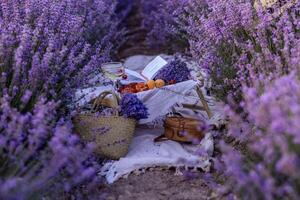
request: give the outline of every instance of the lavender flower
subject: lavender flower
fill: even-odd
[[[292,5],[279,16],[269,12],[260,5],[255,7],[251,0],[242,2],[232,1],[207,1],[205,4],[197,1],[191,1],[190,6],[190,14],[187,19],[189,23],[187,30],[190,38],[191,50],[194,57],[198,59],[200,66],[209,69],[212,73],[216,94],[225,101],[229,93],[239,101],[241,100],[242,93],[241,89],[242,85],[252,86],[257,83],[257,80],[271,79],[275,79],[289,73],[291,70],[299,68],[296,60],[299,60],[299,33],[298,35],[299,27],[298,23],[299,19],[298,7],[299,9],[299,2],[286,2]],[[282,8],[276,4],[272,8],[276,12]]]
[[[300,153],[296,150],[300,148],[299,124],[298,122],[300,114],[300,94],[299,81],[295,75],[290,75],[277,79],[274,83],[268,84],[263,88],[263,93],[254,88],[247,88],[244,93],[245,97],[244,108],[247,115],[243,115],[233,112],[230,113],[231,122],[229,126],[229,134],[234,137],[244,142],[248,151],[248,159],[239,152],[234,151],[238,156],[237,158],[232,155],[233,150],[229,148],[223,149],[223,160],[225,163],[225,174],[227,174],[231,183],[227,185],[227,188],[247,199],[262,197],[266,199],[272,199],[283,198],[296,199],[300,195],[297,183],[300,179],[299,172]],[[242,116],[247,116],[246,119]]]
[[[79,185],[84,184],[88,187],[100,183],[96,174],[98,166],[94,161],[92,154],[92,144],[83,145],[77,136],[73,134],[70,119],[70,104],[74,95],[74,89],[85,84],[90,74],[98,70],[102,63],[111,59],[119,45],[116,41],[121,41],[122,32],[118,31],[119,21],[114,15],[115,7],[115,2],[104,0],[64,0],[60,1],[42,0],[8,1],[0,0],[0,178],[0,199],[37,199],[47,196],[54,199],[62,192],[76,189]]]
[[[241,152],[230,147],[222,142],[222,159],[218,166],[227,177],[226,183],[222,189],[223,193],[230,191],[242,199],[299,199],[299,171],[297,167],[300,159],[299,150],[299,124],[294,122],[299,121],[299,82],[298,78],[300,66],[299,39],[299,11],[300,5],[299,1],[288,1],[278,4],[274,4],[271,8],[267,9],[258,4],[254,6],[254,1],[216,0],[205,1],[191,0],[185,8],[187,15],[173,20],[181,20],[180,24],[188,22],[184,28],[188,36],[191,54],[198,60],[201,67],[211,72],[214,83],[215,92],[223,92],[217,95],[227,102],[226,113],[230,119],[228,134],[236,140],[241,142],[245,151]]]
[[[147,36],[146,38],[148,46],[154,49],[165,50],[170,53],[175,52],[183,52],[189,47],[186,31],[184,27],[184,22],[183,22],[185,14],[185,8],[188,2],[189,1],[183,0],[166,0],[168,1],[154,0],[150,1],[146,0],[142,0],[141,5],[143,21],[143,28],[147,30]]]
[[[45,95],[50,98],[62,101],[65,104],[69,104],[72,100],[72,96],[75,88],[82,86],[87,83],[89,75],[97,71],[103,62],[110,60],[119,44],[111,41],[121,41],[122,32],[117,31],[118,23],[117,19],[112,17],[114,14],[115,4],[104,0],[82,1],[72,1],[52,2],[45,0],[42,2],[34,0],[18,3],[11,2],[9,3],[2,3],[1,29],[0,46],[1,50],[0,59],[0,63],[3,68],[1,72],[5,72],[6,76],[11,78],[2,83],[5,87],[10,82],[10,86],[6,92],[11,95],[18,93],[21,94],[27,90],[26,86],[32,90],[32,99],[35,100],[41,95]],[[15,97],[15,106],[20,101],[20,97]]]
[[[99,180],[95,179],[96,172],[94,167],[82,165],[86,160],[90,158],[92,148],[82,146],[78,137],[72,134],[70,124],[60,120],[56,125],[55,123],[57,116],[55,112],[57,104],[52,102],[45,103],[45,99],[40,101],[35,104],[33,112],[24,114],[9,106],[10,97],[6,96],[1,99],[1,104],[0,111],[1,115],[0,126],[1,132],[0,141],[1,163],[0,172],[1,176],[0,187],[0,197],[4,199],[19,199],[36,198],[45,195],[54,197],[65,190],[68,191],[79,184],[88,181],[94,182]],[[84,174],[86,170],[90,171],[94,168],[93,172],[84,177],[81,181],[77,181],[78,175]]]
[[[121,114],[126,117],[128,118],[132,118],[138,120],[147,118],[149,114],[148,115],[148,110],[145,106],[138,98],[135,94],[132,94],[128,93],[123,96],[120,104],[121,110]]]
[[[190,78],[190,71],[188,68],[186,63],[182,61],[179,57],[175,57],[174,59],[159,71],[155,78],[156,79],[161,79],[167,82],[175,81],[177,83],[189,80]]]

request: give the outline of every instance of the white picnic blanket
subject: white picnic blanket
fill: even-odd
[[[218,125],[222,123],[222,116],[219,111],[220,108],[216,100],[212,96],[207,96],[205,87],[201,88],[211,110],[214,116],[209,120],[207,114],[203,111],[196,112],[182,108],[179,104],[184,103],[195,104],[200,105],[199,97],[194,89],[197,84],[194,80],[188,81],[165,87],[162,89],[156,89],[136,94],[143,102],[148,109],[150,115],[148,119],[139,121],[140,124],[146,124],[151,126],[142,126],[145,128],[138,128],[136,134],[130,147],[129,152],[125,157],[117,161],[110,161],[105,164],[101,170],[100,174],[105,177],[108,183],[112,183],[116,181],[121,177],[125,177],[132,172],[139,172],[149,168],[158,167],[192,167],[206,171],[210,170],[210,156],[212,156],[214,145],[212,134],[207,134],[200,145],[185,145],[172,141],[168,141],[160,143],[154,143],[153,139],[163,133],[163,129],[154,129],[151,123],[160,119],[175,108],[184,116],[189,116],[194,115],[209,123]],[[78,105],[83,105],[91,100],[106,90],[112,89],[112,86],[100,86],[91,88],[78,90],[76,94],[76,100]],[[142,70],[155,56],[148,56],[138,55],[126,59],[124,67],[137,71]],[[198,66],[196,63],[187,61],[188,67],[192,70],[192,74],[197,74],[196,70]],[[196,152],[199,148],[202,149],[202,156],[197,155]],[[162,56],[169,61],[170,56]],[[206,74],[202,72],[202,76],[206,79]],[[205,85],[209,84],[206,80]]]
[[[157,143],[153,142],[154,138],[163,133],[163,129],[147,129],[139,128],[137,131],[130,148],[129,153],[118,161],[108,161],[102,168],[100,174],[105,177],[108,183],[113,183],[122,177],[126,177],[133,172],[136,173],[142,173],[147,169],[155,167],[166,168],[171,167],[184,168],[190,167],[196,170],[200,169],[208,173],[211,165],[210,158],[212,155],[214,148],[212,135],[208,133],[199,145],[185,145],[172,141],[168,141]],[[202,154],[196,154],[196,152],[200,147],[202,150]]]

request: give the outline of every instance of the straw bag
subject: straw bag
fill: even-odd
[[[86,114],[81,114],[77,115],[74,119],[74,123],[75,131],[82,137],[84,141],[89,142],[95,142],[96,144],[95,153],[101,156],[112,159],[118,159],[125,156],[128,152],[130,143],[131,143],[133,136],[135,130],[136,120],[119,116],[119,112],[116,110],[115,116],[99,116],[97,117],[95,113],[103,100],[106,96],[111,94],[113,96],[114,108],[118,107],[119,103],[119,98],[114,92],[106,91],[101,94],[94,102],[93,108],[91,112]]]

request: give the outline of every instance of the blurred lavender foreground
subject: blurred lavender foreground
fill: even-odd
[[[84,146],[72,132],[72,125],[70,121],[70,111],[67,106],[73,95],[73,89],[85,83],[85,78],[104,62],[110,60],[119,45],[114,41],[121,41],[122,32],[118,31],[119,22],[114,13],[116,4],[112,1],[100,0],[85,1],[81,0],[64,0],[60,1],[42,0],[32,0],[16,1],[0,0],[0,122],[0,199],[39,199],[43,196],[50,196],[54,198],[62,192],[73,190],[78,186],[85,183],[86,190],[93,189],[98,180],[96,173],[97,167],[94,163],[91,153],[91,145]],[[72,193],[82,198],[83,193]]]
[[[73,113],[72,102],[75,89],[88,84],[88,80],[100,67],[103,62],[124,58],[136,54],[151,54],[184,52],[199,64],[199,68],[210,73],[212,81],[212,95],[218,97],[226,105],[224,110],[230,123],[222,133],[216,135],[220,141],[214,161],[216,170],[210,175],[187,171],[185,177],[175,177],[168,172],[149,172],[140,177],[132,176],[117,183],[114,188],[104,187],[103,192],[113,193],[111,199],[155,199],[221,199],[226,196],[235,199],[293,199],[300,199],[300,141],[299,137],[300,95],[300,0],[271,1],[266,5],[266,0],[78,0],[0,0],[0,199],[56,199],[60,197],[79,199],[101,198],[98,190],[102,185],[97,174],[100,162],[93,157],[92,153],[93,144],[84,145],[74,133],[71,118]],[[213,179],[218,175],[225,177],[223,181]],[[175,67],[185,67],[177,63]],[[195,179],[200,177],[208,179]]]

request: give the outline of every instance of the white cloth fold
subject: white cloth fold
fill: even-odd
[[[117,161],[110,161],[104,165],[100,173],[100,174],[106,178],[107,182],[111,184],[116,181],[120,178],[125,176],[137,170],[150,168],[155,167],[191,167],[203,170],[204,171],[209,171],[211,166],[210,157],[212,155],[214,147],[213,143],[213,139],[211,134],[206,134],[205,138],[201,142],[201,144],[197,145],[184,145],[173,141],[169,141],[154,143],[154,138],[161,134],[163,130],[161,129],[138,129],[136,133],[137,135],[133,140],[128,154],[123,158]],[[200,148],[207,153],[202,156],[195,153]]]
[[[187,81],[168,86],[167,86],[163,88],[155,89],[143,92],[137,93],[138,98],[141,100],[148,109],[149,115],[147,119],[140,120],[140,124],[145,124],[149,123],[153,121],[159,117],[168,114],[168,113],[175,104],[180,104],[188,101],[189,99],[190,98],[186,96],[186,93],[193,89],[194,89],[197,84],[197,82],[192,80],[188,80],[190,81]]]

